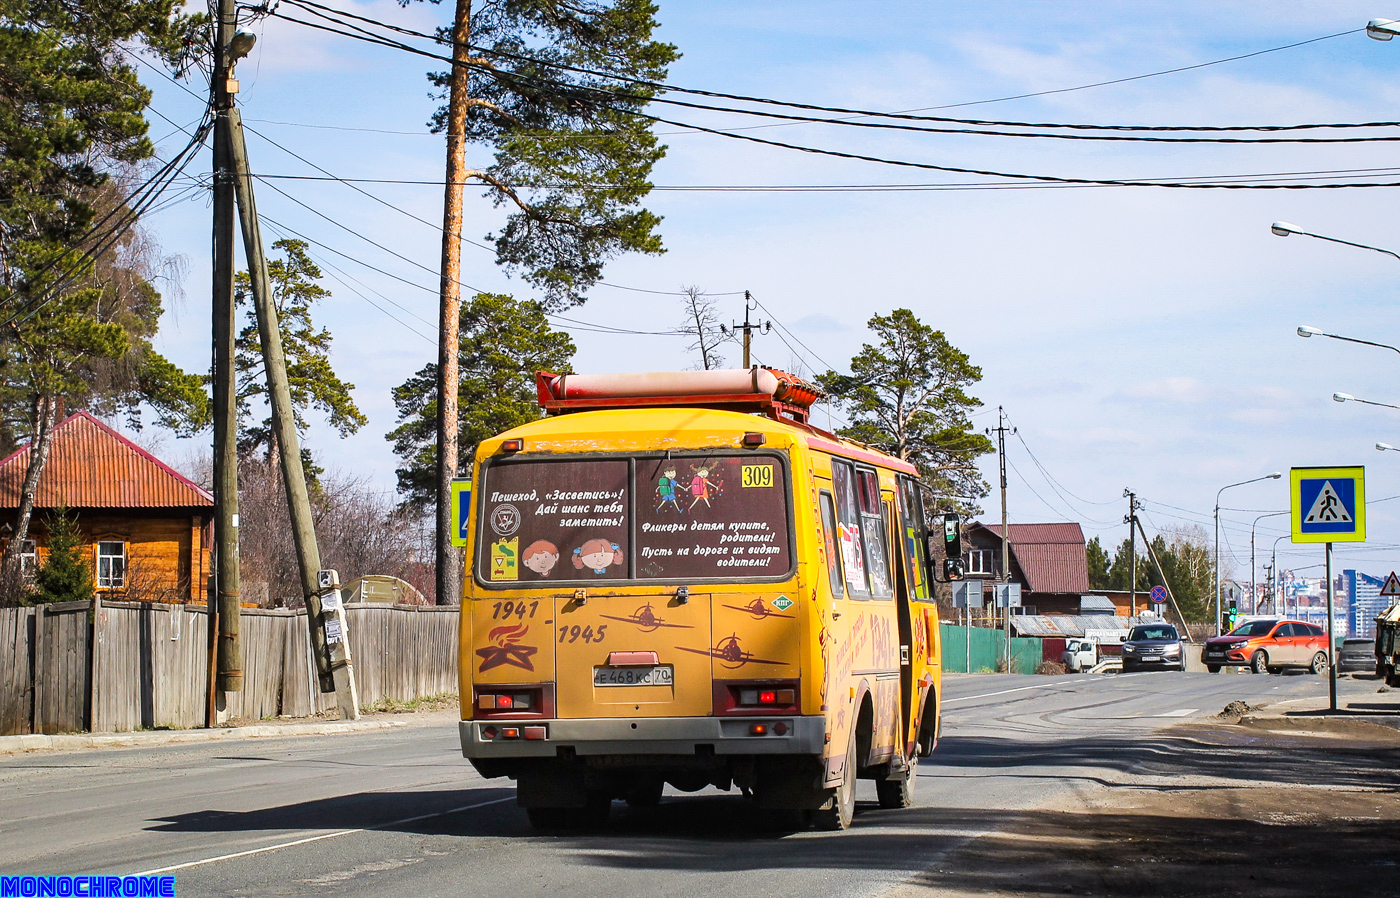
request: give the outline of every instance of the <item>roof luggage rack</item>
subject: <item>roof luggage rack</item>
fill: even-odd
[[[765,415],[776,420],[807,424],[811,406],[826,395],[818,387],[787,372],[755,365],[752,369],[730,369],[701,371],[618,374],[558,374],[542,371],[535,373],[540,406],[552,415],[589,410],[655,407],[687,407],[720,409]]]

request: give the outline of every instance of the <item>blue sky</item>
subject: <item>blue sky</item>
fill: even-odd
[[[604,275],[609,284],[666,292],[693,284],[713,294],[749,290],[802,341],[795,351],[772,335],[756,338],[756,357],[776,367],[842,365],[861,348],[869,316],[903,306],[945,333],[982,368],[980,427],[994,424],[997,404],[1020,431],[1008,449],[1012,521],[1076,520],[1111,545],[1124,538],[1125,486],[1145,499],[1147,529],[1209,521],[1219,486],[1296,465],[1366,464],[1372,499],[1400,495],[1400,455],[1375,451],[1376,440],[1400,443],[1400,419],[1391,410],[1331,402],[1334,390],[1400,405],[1395,353],[1294,335],[1300,323],[1383,342],[1400,342],[1394,306],[1400,260],[1306,238],[1270,236],[1269,222],[1281,218],[1331,236],[1400,249],[1394,189],[1310,191],[1190,191],[1090,188],[813,193],[655,191],[646,205],[662,216],[666,255],[618,259]],[[1388,10],[1352,2],[992,3],[660,2],[661,36],[685,53],[671,72],[676,85],[882,111],[927,108],[1064,88],[1186,66],[1355,29]],[[324,462],[393,488],[395,460],[383,436],[396,424],[389,390],[435,356],[437,231],[336,182],[275,181],[319,216],[260,184],[260,212],[332,249],[312,246],[333,296],[317,314],[335,334],[334,361],[371,423],[344,441],[315,417],[307,442]],[[344,178],[441,179],[442,138],[426,134],[431,61],[270,20],[238,74],[254,172],[294,175],[318,174],[260,135]],[[1400,119],[1400,41],[1384,44],[1356,33],[1250,59],[1093,89],[960,108],[975,117],[1128,124],[1280,124]],[[743,132],[788,142],[959,167],[1078,177],[1185,177],[1236,173],[1397,168],[1393,145],[1176,146],[903,134],[800,123]],[[653,174],[656,185],[924,184],[979,180],[804,154],[658,126],[671,150]],[[169,292],[160,348],[191,371],[209,365],[208,199],[201,194],[147,221],[164,252],[184,258],[183,299]],[[687,366],[684,337],[578,333],[577,370],[658,370]],[[681,324],[678,297],[599,286],[573,318],[650,332]],[[1226,538],[1246,574],[1250,525],[1259,513],[1287,508],[1287,477],[1226,492]],[[1367,546],[1338,548],[1336,563],[1382,574],[1400,564],[1400,500],[1373,506]],[[451,5],[333,2],[339,8],[424,30],[447,20]],[[439,187],[363,184],[362,189],[431,223],[441,218]],[[528,286],[496,269],[491,252],[465,247],[462,281],[479,288],[530,295]],[[157,111],[182,125],[199,117],[200,100],[144,69]],[[464,234],[483,237],[499,223],[499,212],[469,193]],[[1283,565],[1316,577],[1321,549],[1279,543]],[[768,123],[670,111],[658,113],[724,129]],[[1286,528],[1275,517],[1258,522],[1261,557]],[[199,447],[167,437],[157,450],[177,458]],[[742,297],[722,296],[722,314],[742,318]],[[372,247],[353,230],[417,264]],[[153,137],[175,130],[153,117]],[[468,161],[485,165],[488,153],[476,147]],[[207,151],[193,170],[208,173]]]

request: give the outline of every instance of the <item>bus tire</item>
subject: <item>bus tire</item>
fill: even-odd
[[[938,711],[935,693],[930,689],[925,705],[916,742],[916,757],[931,757],[936,744],[938,721]]]
[[[910,760],[904,773],[892,775],[876,782],[876,786],[879,805],[882,809],[904,809],[913,805],[918,759],[917,753]]]
[[[855,731],[849,737],[842,779],[834,793],[820,809],[811,812],[812,823],[817,829],[827,831],[840,831],[848,829],[851,825],[854,818],[857,767],[857,756]]]

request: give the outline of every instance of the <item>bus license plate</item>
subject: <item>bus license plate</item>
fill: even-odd
[[[594,673],[594,686],[668,686],[673,684],[673,665],[659,665],[657,666],[620,667],[596,667]]]

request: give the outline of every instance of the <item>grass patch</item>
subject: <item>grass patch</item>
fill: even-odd
[[[407,700],[401,700],[385,697],[369,705],[362,706],[363,711],[374,713],[412,713],[422,711],[446,710],[457,707],[459,703],[458,693],[442,693],[436,695],[420,697]]]

